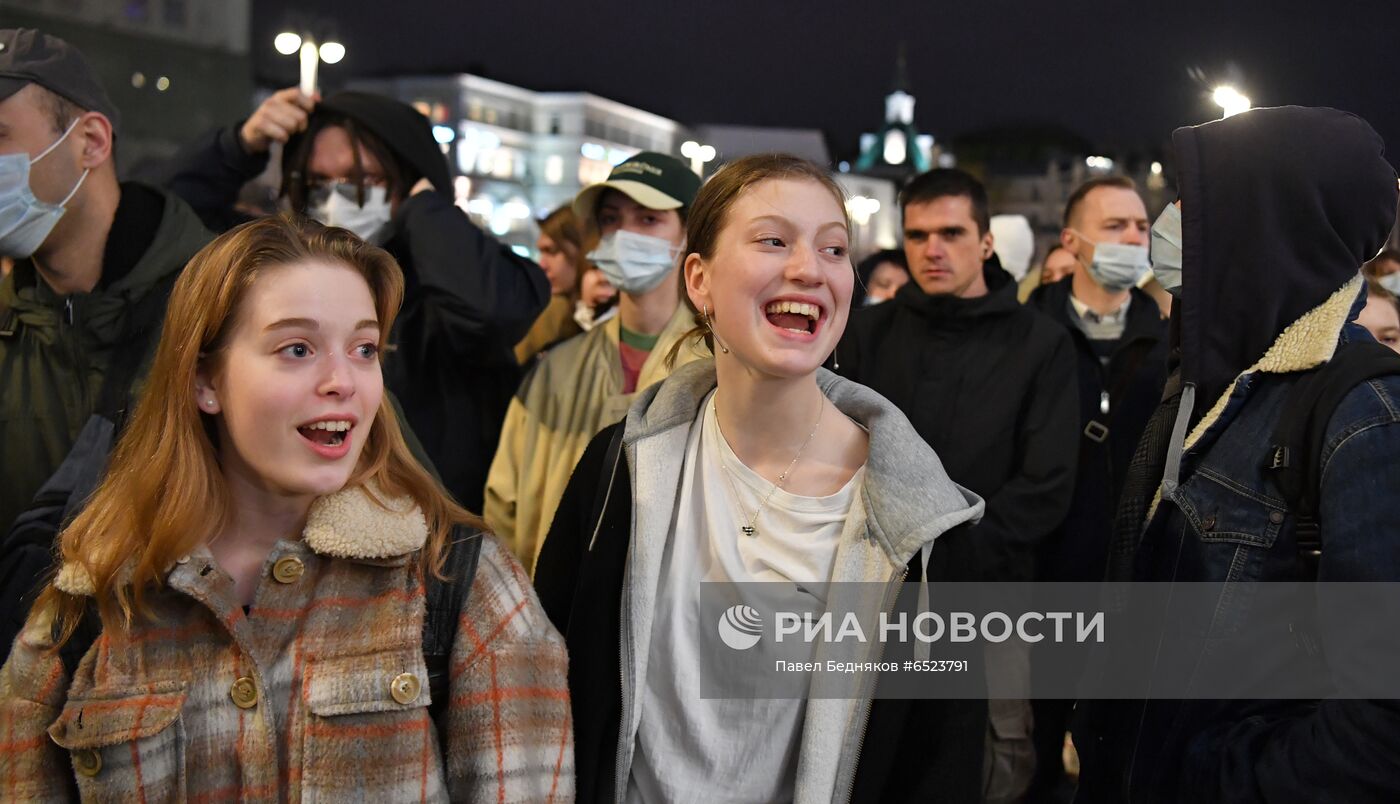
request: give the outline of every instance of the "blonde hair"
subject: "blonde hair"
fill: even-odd
[[[196,254],[174,284],[151,370],[136,407],[113,452],[106,475],[88,503],[58,539],[61,562],[82,567],[92,582],[103,626],[129,626],[135,613],[145,613],[144,595],[161,586],[171,564],[231,522],[231,502],[218,462],[218,440],[213,418],[199,411],[193,391],[197,369],[222,350],[239,318],[241,302],[263,271],[308,260],[324,260],[354,269],[368,283],[379,320],[381,355],[404,294],[403,275],[393,256],[346,231],[285,214],[245,223],[217,238]],[[411,497],[422,510],[430,530],[421,556],[425,570],[440,574],[451,528],[458,523],[484,529],[482,521],[456,504],[409,452],[387,394],[379,407],[348,487],[372,483],[385,498]],[[50,583],[35,606],[53,613],[61,642],[67,640],[83,615],[84,599],[64,592]]]

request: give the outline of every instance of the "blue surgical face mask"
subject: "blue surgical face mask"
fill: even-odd
[[[1109,242],[1099,243],[1095,242],[1093,260],[1085,266],[1095,282],[1109,292],[1121,292],[1137,285],[1150,270],[1150,262],[1147,247],[1136,245]],[[1089,238],[1078,231],[1070,230],[1088,242]]]
[[[1182,222],[1179,208],[1174,204],[1168,204],[1153,225],[1151,231],[1151,254],[1152,270],[1158,283],[1171,294],[1178,295],[1182,284]]]
[[[0,155],[0,255],[18,259],[29,257],[39,248],[65,212],[65,206],[78,192],[89,172],[85,170],[73,188],[63,200],[55,204],[39,201],[33,194],[29,181],[31,166],[47,156],[63,142],[79,121],[75,119],[61,137],[32,159],[24,152]]]
[[[597,265],[611,284],[621,292],[635,295],[645,293],[658,286],[675,269],[680,249],[667,240],[622,230],[603,236],[597,248],[587,255],[588,259]]]

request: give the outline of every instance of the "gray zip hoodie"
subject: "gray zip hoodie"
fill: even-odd
[[[870,621],[891,606],[911,559],[949,529],[981,519],[984,500],[950,480],[937,456],[894,405],[870,389],[819,368],[818,386],[836,408],[869,431],[869,454],[862,486],[840,537],[831,582],[884,583],[887,592],[862,600],[861,620]],[[717,385],[713,360],[691,363],[640,394],[627,413],[622,444],[632,479],[633,499],[632,533],[622,596],[622,712],[617,765],[617,801],[625,797],[640,719],[640,686],[645,679],[663,555],[670,533],[690,431],[704,399]],[[875,674],[855,674],[823,683],[839,685],[809,699],[803,726],[795,791],[796,802],[848,801],[867,721]],[[881,646],[872,641],[866,657],[839,656],[840,660],[877,660]],[[819,648],[813,659],[825,662],[828,648]]]

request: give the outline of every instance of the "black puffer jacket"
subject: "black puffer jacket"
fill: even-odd
[[[992,257],[983,268],[990,293],[978,298],[931,297],[910,281],[887,303],[855,311],[835,354],[834,366],[840,374],[874,389],[900,408],[942,460],[951,478],[986,499],[986,516],[972,531],[981,556],[980,575],[987,580],[1026,581],[1033,579],[1034,549],[1061,523],[1070,505],[1079,432],[1074,347],[1068,333],[1044,316],[1017,303],[1015,282]]]
[[[348,91],[326,99],[317,110],[348,117],[382,140],[401,160],[405,176],[427,176],[435,190],[411,196],[398,205],[384,247],[397,259],[405,274],[406,296],[391,339],[395,350],[385,359],[385,385],[399,397],[411,426],[424,445],[447,489],[468,509],[481,511],[486,476],[509,402],[521,375],[512,351],[550,299],[549,284],[542,270],[477,228],[453,202],[445,161],[441,158],[426,119],[397,100]],[[210,134],[178,155],[169,186],[195,209],[208,225],[223,229],[242,221],[234,208],[240,188],[267,167],[267,156],[243,152],[236,125]]]

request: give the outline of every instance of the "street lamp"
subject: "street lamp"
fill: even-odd
[[[317,85],[317,73],[319,63],[336,64],[346,56],[346,47],[337,41],[327,41],[318,45],[310,34],[303,36],[294,32],[284,31],[274,37],[274,48],[282,55],[299,54],[300,68],[300,87],[302,92],[309,97],[315,93]]]
[[[1251,108],[1252,104],[1249,98],[1230,85],[1220,85],[1213,91],[1213,101],[1222,108],[1222,119],[1247,111]]]
[[[717,153],[714,147],[709,145],[703,145],[694,141],[685,141],[681,147],[681,154],[689,159],[693,172],[703,177],[704,164],[715,159]]]

